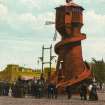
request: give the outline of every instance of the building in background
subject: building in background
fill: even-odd
[[[23,80],[27,80],[35,78],[35,79],[39,79],[41,74],[41,70],[36,70],[29,68],[21,67],[18,65],[12,64],[8,64],[6,68],[2,71],[0,73],[0,81],[2,81],[15,82],[20,76]]]
[[[11,83],[16,81],[20,76],[22,78],[20,79],[26,80],[37,79],[35,80],[39,79],[42,73],[41,70],[37,70],[29,68],[22,67],[18,65],[14,64],[8,64],[6,68],[2,71],[0,73],[0,81],[7,81]],[[48,78],[48,73],[50,68],[48,67],[44,68],[44,71],[43,72],[45,80],[49,79]],[[54,75],[56,71],[55,68],[51,68],[51,75]]]

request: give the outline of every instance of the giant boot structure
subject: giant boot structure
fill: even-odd
[[[57,71],[57,75],[58,79],[57,84],[58,87],[64,87],[69,85],[71,86],[80,83],[80,82],[85,80],[89,78],[91,74],[91,73],[88,66],[84,63],[82,56],[81,40],[82,40],[86,39],[86,35],[82,33],[81,34],[81,29],[83,25],[83,7],[80,6],[72,2],[70,2],[68,1],[66,5],[62,5],[62,6],[56,8],[56,29],[59,33],[61,36],[61,41],[56,44],[55,47],[55,51],[58,56],[57,67],[56,66]]]

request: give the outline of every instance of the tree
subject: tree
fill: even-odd
[[[105,64],[103,60],[99,61],[98,61],[93,58],[92,61],[93,61],[92,68],[91,68],[95,77],[95,79],[98,81],[96,82],[101,82],[101,83],[105,82]]]

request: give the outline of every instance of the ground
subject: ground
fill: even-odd
[[[77,96],[71,96],[73,97],[69,100],[68,101],[67,96],[59,96],[58,99],[46,99],[48,98],[36,99],[31,97],[23,98],[18,98],[8,97],[10,96],[4,97],[0,96],[0,105],[105,105],[105,93],[103,92],[99,92],[98,95],[99,96],[99,100],[97,101],[81,101],[79,96],[75,95]]]

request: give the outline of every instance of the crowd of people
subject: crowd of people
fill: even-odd
[[[52,83],[47,84],[46,85],[42,79],[36,80],[21,80],[21,78],[17,78],[19,79],[15,82],[11,84],[7,82],[2,81],[1,83],[0,81],[0,96],[8,96],[8,95],[10,96],[17,97],[21,98],[22,97],[32,96],[36,98],[40,98],[45,96],[49,98],[57,98],[57,90],[56,85]]]
[[[32,96],[36,98],[40,98],[44,97],[53,98],[57,99],[58,94],[58,90],[55,84],[51,83],[50,83],[46,85],[43,80],[39,79],[40,80],[26,80],[28,81],[22,80],[19,78],[15,83],[11,84],[7,82],[0,82],[0,96],[7,96],[20,97],[18,98],[23,97]],[[79,87],[79,91],[81,100],[98,100],[97,89],[96,85],[95,84],[91,84],[88,86],[84,83],[82,83]],[[73,93],[72,92],[72,88],[69,86],[68,85],[65,89],[66,94],[67,92],[68,99],[70,99]]]
[[[9,83],[5,81],[6,82],[0,82],[0,96],[4,95],[2,96],[8,96],[9,91],[10,87],[10,84]]]
[[[80,90],[80,94],[81,100],[87,100],[87,97],[88,95],[89,97],[88,101],[89,100],[93,101],[98,100],[97,89],[96,85],[95,84],[91,84],[88,86],[84,83],[80,85],[80,89],[78,90]]]

